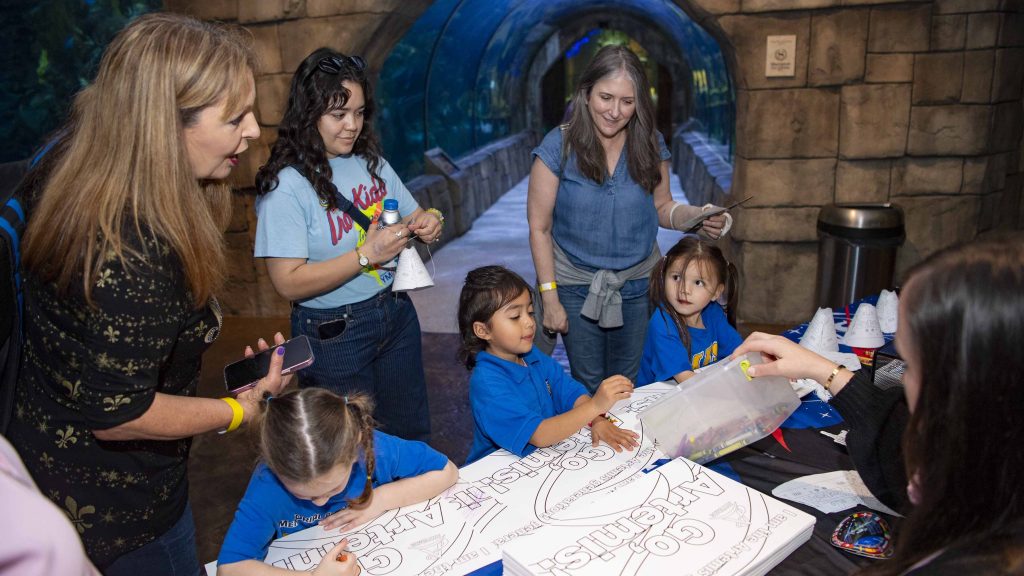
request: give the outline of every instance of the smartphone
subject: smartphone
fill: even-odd
[[[270,360],[277,347],[275,346],[257,354],[250,358],[246,358],[224,366],[224,376],[227,392],[236,395],[251,388],[269,372]],[[314,360],[308,337],[302,335],[287,341],[282,345],[285,349],[284,360],[282,374],[287,374],[295,372],[312,364]]]

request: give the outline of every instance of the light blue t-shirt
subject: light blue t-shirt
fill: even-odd
[[[342,210],[326,211],[308,180],[291,166],[278,172],[278,187],[256,200],[257,222],[254,256],[260,257],[303,258],[312,263],[325,261],[351,251],[364,244],[366,233]],[[338,156],[329,160],[333,182],[343,196],[353,202],[356,207],[376,224],[385,198],[396,198],[399,203],[399,212],[404,219],[420,207],[388,162],[382,161],[379,171],[385,186],[381,191],[371,177],[366,162],[360,155]],[[334,290],[299,301],[302,306],[318,309],[334,308],[368,299],[390,285],[394,273],[369,265],[358,275]]]
[[[574,152],[562,163],[562,130],[558,126],[546,135],[541,144],[532,151],[559,179],[558,190],[552,217],[552,237],[574,265],[589,270],[624,270],[646,259],[653,250],[659,227],[653,194],[645,190],[630,176],[627,164],[627,150],[624,146],[613,174],[600,184],[583,176],[578,169]],[[656,133],[662,161],[668,160],[671,155],[660,133]]]
[[[556,361],[534,347],[522,357],[527,366],[522,366],[485,352],[478,352],[470,381],[470,398],[474,419],[474,437],[467,464],[502,448],[521,457],[537,449],[528,442],[542,421],[571,410],[580,396],[589,396],[586,388],[567,374]]]
[[[663,307],[659,307],[652,315],[648,327],[637,382],[638,386],[669,380],[678,373],[707,366],[729,356],[742,342],[740,335],[729,323],[724,310],[718,303],[712,302],[700,312],[705,329],[689,327],[690,345],[689,350],[684,346],[678,330],[673,320]]]
[[[353,465],[348,483],[342,492],[332,497],[321,507],[311,501],[294,497],[264,463],[258,464],[226,535],[217,560],[220,565],[247,560],[264,560],[271,541],[316,525],[323,519],[347,506],[347,501],[359,497],[364,489],[367,476],[365,464],[361,458]],[[422,442],[404,440],[375,430],[374,439],[375,469],[371,483],[374,488],[394,481],[445,468],[448,458]]]

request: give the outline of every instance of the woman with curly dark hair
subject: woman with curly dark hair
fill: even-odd
[[[373,395],[377,408],[374,415],[385,432],[408,439],[426,441],[429,437],[429,417],[417,313],[407,295],[390,291],[394,273],[383,268],[399,254],[413,236],[429,244],[439,239],[444,219],[439,211],[421,209],[381,153],[380,145],[372,126],[375,108],[364,59],[323,48],[314,51],[300,64],[292,80],[288,102],[269,161],[258,172],[257,226],[255,256],[266,259],[268,272],[277,292],[294,303],[291,316],[292,336],[307,335],[311,340],[316,362],[300,374],[300,385],[324,387],[342,395],[359,391]],[[402,221],[383,229],[377,226],[382,210],[394,202]]]

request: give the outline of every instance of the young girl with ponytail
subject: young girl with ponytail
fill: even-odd
[[[369,396],[360,394],[343,397],[321,388],[305,388],[267,400],[259,427],[261,457],[220,551],[218,574],[282,574],[291,572],[261,563],[274,539],[317,525],[329,530],[337,528],[345,532],[371,520],[385,511],[429,499],[454,484],[458,475],[456,467],[443,455],[421,442],[404,440],[375,430],[372,416],[373,406]],[[358,574],[357,561],[352,554],[340,554],[348,543],[344,539],[324,559],[314,574]]]

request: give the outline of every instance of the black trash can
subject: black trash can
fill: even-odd
[[[901,208],[889,203],[867,204],[828,204],[821,208],[817,224],[819,243],[817,302],[818,307],[841,307],[856,300],[892,287],[897,251],[905,239],[904,216]]]

